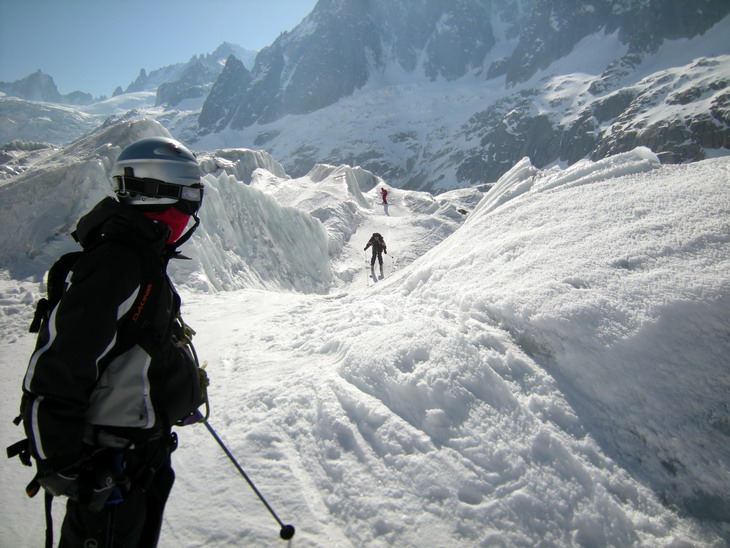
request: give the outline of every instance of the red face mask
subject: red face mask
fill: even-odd
[[[144,216],[149,219],[165,223],[170,228],[171,232],[166,243],[171,244],[178,240],[183,233],[188,223],[191,216],[184,213],[173,207],[169,207],[167,210],[161,211],[143,212]]]

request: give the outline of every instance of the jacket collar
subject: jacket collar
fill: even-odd
[[[102,199],[89,213],[80,218],[73,236],[82,247],[86,248],[92,245],[101,237],[116,237],[136,239],[149,244],[156,253],[162,255],[164,251],[169,228],[164,224],[155,222],[143,216],[141,212],[132,206],[121,203],[110,197]]]

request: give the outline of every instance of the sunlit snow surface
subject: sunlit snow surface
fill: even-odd
[[[390,206],[378,203],[383,182],[345,166],[318,166],[309,176],[294,180],[262,168],[252,171],[250,185],[209,166],[202,228],[184,250],[194,259],[173,269],[200,357],[208,362],[213,412],[210,421],[283,521],[298,527],[290,546],[723,546],[730,537],[730,412],[727,405],[730,392],[730,159],[725,157],[689,165],[661,166],[649,150],[639,149],[595,163],[583,162],[564,170],[539,171],[523,159],[484,196],[472,189],[438,196],[390,189]],[[51,182],[37,183],[52,167],[46,159],[34,176],[0,186],[2,229],[15,225],[25,228],[3,238],[0,286],[0,325],[3,401],[2,438],[10,443],[21,435],[9,420],[17,414],[21,378],[34,341],[25,331],[41,289],[37,281],[53,256],[74,246],[67,236],[74,219],[106,192],[108,163],[97,146],[56,160],[53,197],[77,192],[52,214],[39,204]],[[174,460],[178,479],[169,502],[160,546],[280,546],[279,527],[202,426],[183,428]],[[10,460],[2,466],[2,546],[39,546],[44,532],[42,500],[27,500],[22,492],[33,472]],[[371,277],[363,247],[374,231],[382,232],[388,245],[384,280]],[[116,131],[126,139],[157,127],[143,124]],[[35,199],[20,189],[37,184]],[[56,502],[56,529],[63,509]]]

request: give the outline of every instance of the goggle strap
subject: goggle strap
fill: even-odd
[[[122,175],[113,177],[117,182],[118,187],[117,191],[121,193],[131,192],[154,198],[166,198],[198,202],[202,202],[203,192],[203,187],[179,185],[149,178],[143,179]]]

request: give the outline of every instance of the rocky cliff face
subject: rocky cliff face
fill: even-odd
[[[185,99],[192,99],[202,97],[206,95],[210,88],[210,82],[214,80],[219,73],[219,69],[206,66],[198,60],[187,65],[178,79],[172,82],[166,82],[157,87],[156,105],[164,104],[170,106],[176,106]]]
[[[257,122],[264,123],[271,122],[287,114],[307,114],[333,103],[364,85],[368,78],[368,61],[370,57],[380,58],[379,44],[372,40],[375,28],[373,23],[368,16],[367,3],[354,0],[325,0],[319,2],[315,9],[293,33],[285,33],[270,46],[259,53],[252,71],[252,83],[241,99],[239,110],[230,123],[233,129],[245,127]]]
[[[483,181],[495,180],[515,163],[513,159],[529,156],[535,165],[544,166],[556,161],[572,163],[587,157],[596,160],[646,145],[667,162],[687,162],[705,159],[707,149],[730,150],[730,67],[729,60],[701,58],[689,65],[660,71],[636,82],[607,93],[597,93],[596,88],[603,88],[605,82],[596,79],[576,103],[581,105],[571,117],[565,117],[565,105],[555,104],[553,112],[537,113],[533,104],[542,101],[555,88],[529,89],[500,100],[472,116],[459,133],[471,146],[458,152],[453,161],[458,162],[457,177],[462,183],[477,184]]]
[[[654,52],[664,39],[690,38],[704,32],[730,11],[730,4],[723,0],[705,0],[689,3],[683,0],[645,0],[630,2],[623,0],[463,0],[456,2],[448,0],[321,0],[311,14],[290,33],[286,33],[260,53],[252,72],[253,80],[246,93],[230,97],[227,102],[238,102],[238,113],[231,121],[231,128],[238,129],[257,123],[268,123],[287,114],[306,114],[327,106],[363,87],[369,79],[380,77],[388,68],[397,67],[419,78],[455,80],[482,66],[488,79],[505,75],[507,87],[527,81],[537,72],[569,54],[582,39],[601,30],[607,33],[617,32],[630,53],[643,54]],[[509,26],[509,32],[520,36],[509,56],[493,59],[492,52],[496,42],[494,24],[498,21]]]
[[[0,82],[0,90],[8,95],[28,100],[36,101],[55,102],[61,102],[61,95],[58,91],[52,78],[39,70],[34,73],[18,81],[10,83]]]
[[[490,24],[491,16],[490,3],[478,0],[453,1],[449,0],[369,0],[320,0],[311,14],[290,33],[284,33],[269,47],[261,51],[252,70],[252,83],[243,95],[230,96],[225,101],[238,104],[237,113],[230,123],[231,128],[240,129],[256,123],[268,123],[288,114],[308,114],[350,95],[392,65],[432,80],[440,78],[455,80],[481,64],[495,41]],[[201,117],[210,118],[204,107]]]
[[[491,75],[496,76],[503,72],[509,86],[526,81],[540,69],[545,69],[553,62],[570,53],[580,40],[601,30],[610,33],[617,31],[622,42],[626,44],[630,53],[653,53],[665,39],[691,38],[704,32],[730,12],[730,4],[721,0],[704,0],[697,2],[687,2],[683,0],[636,0],[631,2],[624,0],[537,0],[521,33],[519,43],[507,61],[501,64],[502,70],[493,70]]]
[[[180,101],[184,98],[192,98],[201,96],[194,88],[205,86],[207,92],[212,84],[222,71],[225,61],[230,55],[234,55],[245,63],[252,64],[255,57],[256,52],[244,49],[238,46],[224,42],[212,53],[204,55],[195,55],[188,62],[175,64],[153,70],[149,74],[143,67],[134,82],[128,85],[125,91],[127,93],[142,91],[159,91],[163,86],[162,98],[158,95],[157,104],[167,103],[167,99],[177,97]]]
[[[205,131],[218,131],[228,126],[238,110],[244,95],[252,80],[251,75],[242,62],[233,55],[229,55],[222,72],[215,82],[206,99],[198,119],[199,126]]]
[[[585,157],[596,159],[646,144],[668,161],[690,161],[704,158],[708,149],[728,149],[727,58],[711,56],[683,66],[642,75],[664,42],[701,36],[730,13],[730,4],[724,0],[631,0],[320,0],[313,12],[289,33],[285,33],[258,55],[247,86],[217,83],[214,101],[209,98],[200,115],[197,133],[187,137],[196,140],[210,133],[231,130],[240,131],[248,146],[263,146],[278,156],[293,175],[303,174],[317,161],[358,164],[404,187],[436,191],[493,181],[526,155],[540,168],[553,162],[573,163]],[[457,117],[445,122],[446,111],[436,108],[430,113],[418,113],[420,130],[398,124],[413,125],[412,104],[383,104],[378,116],[389,119],[376,127],[368,122],[374,112],[347,99],[359,92],[363,103],[374,101],[372,97],[396,85],[453,84],[456,95],[465,79],[493,87],[495,81],[502,89],[460,122]],[[596,47],[595,56],[605,62],[596,73],[580,75],[588,83],[571,95],[562,89],[569,85],[560,73],[560,61],[586,52],[584,48]],[[284,143],[288,128],[276,122],[288,115],[311,115],[312,137],[298,148]],[[346,102],[348,115],[339,122],[353,129],[335,128],[336,146],[319,137],[321,113],[343,110]],[[612,37],[615,48],[612,58],[591,43],[591,36]],[[444,106],[453,101],[449,91],[444,91]]]

